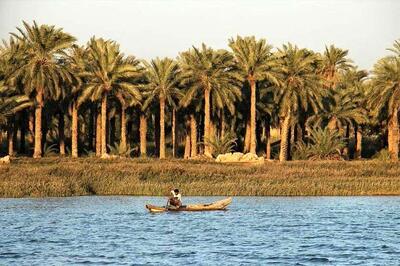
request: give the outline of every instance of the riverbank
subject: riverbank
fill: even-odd
[[[11,165],[0,165],[0,197],[47,197],[93,195],[145,195],[162,196],[167,194],[171,188],[178,187],[182,190],[184,195],[199,195],[206,196],[221,195],[244,196],[325,196],[376,195],[400,195],[400,163],[372,161],[295,161],[282,164],[277,162],[266,162],[261,165],[247,165],[221,164],[209,161],[189,160],[128,159],[121,159],[105,160],[94,158],[81,158],[77,159],[63,158],[45,158],[38,160],[27,158],[20,158],[12,161]]]

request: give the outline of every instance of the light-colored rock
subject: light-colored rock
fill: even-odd
[[[218,155],[215,161],[218,162],[259,162],[264,161],[264,158],[263,157],[259,157],[255,154],[251,153],[244,154],[240,152],[236,152],[234,153],[230,153],[222,154]]]
[[[0,158],[0,163],[3,164],[10,164],[11,160],[10,162],[10,157],[8,154],[7,156]]]
[[[115,155],[111,155],[107,153],[103,154],[102,154],[100,158],[103,159],[113,159],[120,158],[120,156]]]
[[[233,153],[228,156],[227,157],[227,161],[230,162],[234,162],[241,161],[239,160],[243,157],[243,153],[238,152],[234,152],[236,153]]]
[[[240,161],[246,162],[257,161],[259,157],[256,154],[252,153],[248,153],[244,155],[242,156],[244,157],[241,157]]]
[[[229,157],[233,154],[231,153],[228,153],[224,154],[219,154],[216,159],[216,162],[226,162],[228,160],[228,156]]]

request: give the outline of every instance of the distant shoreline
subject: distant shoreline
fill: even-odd
[[[147,159],[113,159],[107,160],[95,158],[83,158],[75,159],[56,157],[51,157],[38,160],[27,158],[17,158],[9,165],[0,165],[0,198],[53,197],[86,196],[92,195],[105,196],[116,196],[120,195],[133,196],[166,196],[172,187],[179,187],[185,196],[367,196],[400,196],[400,163],[396,162],[364,161],[299,161],[282,163],[274,162],[266,162],[262,165],[238,165],[225,163],[221,164],[210,161],[173,159],[169,160]]]

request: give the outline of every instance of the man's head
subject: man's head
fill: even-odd
[[[174,189],[174,193],[177,194],[179,194],[179,189]]]

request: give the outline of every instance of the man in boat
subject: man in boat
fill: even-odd
[[[171,191],[172,196],[169,197],[168,203],[167,205],[173,208],[178,208],[182,206],[181,197],[181,193],[180,195],[179,189],[175,189]]]

